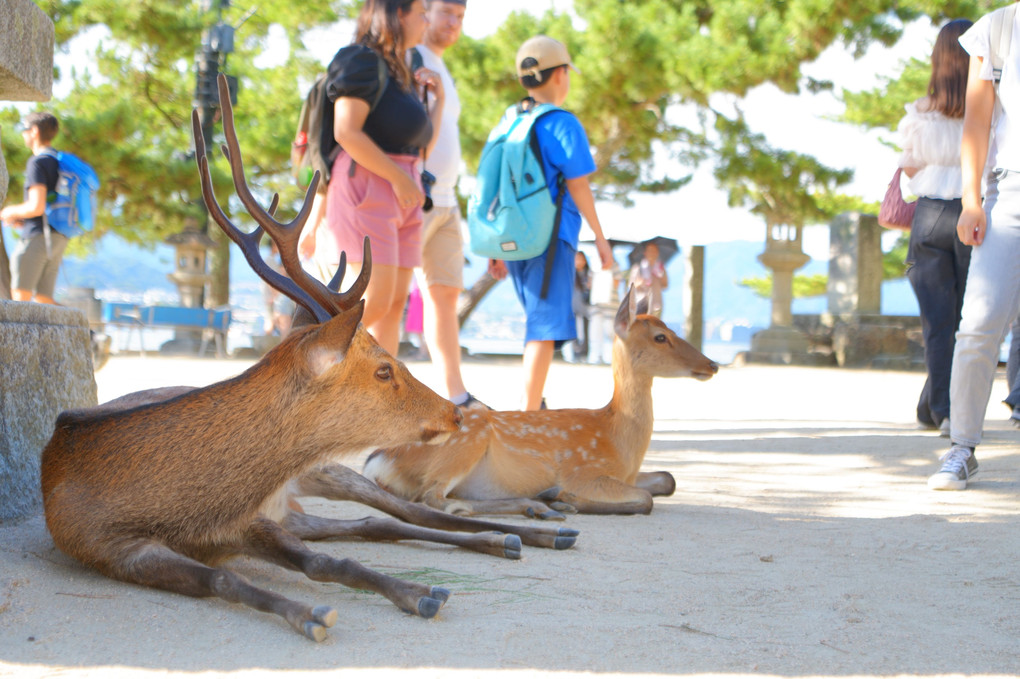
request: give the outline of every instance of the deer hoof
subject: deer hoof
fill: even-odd
[[[554,486],[539,493],[535,496],[537,499],[545,501],[554,500],[559,496],[561,489],[559,486]]]
[[[565,514],[575,514],[578,512],[574,506],[564,502],[552,502],[549,504],[550,508]]]
[[[547,520],[562,521],[566,519],[565,515],[557,511],[547,508],[544,510],[537,510],[533,507],[526,507],[525,514],[530,518],[536,518],[542,520]]]
[[[573,547],[576,542],[576,530],[574,535],[565,535],[561,533],[554,541],[554,549],[559,550],[569,549],[569,548]]]
[[[323,605],[316,607],[312,610],[312,614],[314,621],[327,628],[335,625],[338,619],[338,612],[332,607]]]
[[[338,616],[337,611],[332,607],[323,605],[314,608],[311,612],[312,619],[304,622],[301,631],[308,638],[317,642],[321,642],[325,640],[327,636],[327,628],[332,626],[337,622]]]
[[[441,604],[445,604],[448,600],[450,596],[450,591],[444,588],[440,587],[432,587],[430,593],[430,597],[435,599],[441,602]]]
[[[522,542],[519,536],[510,534],[511,535],[506,535],[504,542],[504,557],[510,559],[521,559]]]
[[[418,613],[422,618],[430,619],[436,616],[450,595],[449,591],[442,588],[437,587],[432,589],[432,596],[420,598],[418,604]]]

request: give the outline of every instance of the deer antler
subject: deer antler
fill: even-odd
[[[320,178],[317,172],[307,191],[301,210],[291,222],[282,223],[274,219],[280,196],[274,195],[269,211],[262,209],[251,193],[244,174],[243,163],[234,125],[232,109],[225,77],[221,75],[218,81],[221,108],[227,144],[222,149],[230,164],[236,192],[243,205],[259,226],[250,233],[244,233],[229,220],[220,207],[213,192],[205,145],[197,112],[193,112],[196,153],[205,201],[214,219],[224,231],[241,249],[246,259],[259,276],[270,285],[307,309],[318,322],[324,322],[341,311],[350,307],[364,294],[371,272],[371,256],[369,240],[365,238],[362,271],[350,289],[344,293],[337,292],[346,268],[346,257],[342,254],[338,270],[327,287],[306,272],[301,266],[297,251],[298,239],[310,213],[312,200]],[[277,244],[284,268],[290,279],[271,268],[263,259],[258,248],[263,233],[268,234]]]

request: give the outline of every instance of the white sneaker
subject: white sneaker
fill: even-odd
[[[968,448],[960,445],[953,445],[950,449],[941,459],[942,465],[939,471],[928,479],[929,488],[935,490],[962,490],[966,488],[968,480],[977,473],[978,465],[975,454]]]
[[[950,431],[951,425],[949,417],[945,417],[940,424],[939,428],[940,432],[940,437],[945,438],[950,438]]]

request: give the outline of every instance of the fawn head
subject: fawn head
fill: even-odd
[[[637,300],[632,285],[619,307],[614,324],[615,338],[613,350],[613,364],[626,363],[632,372],[661,377],[691,377],[702,381],[710,379],[718,372],[719,366],[666,326],[659,318],[647,314],[647,298]]]

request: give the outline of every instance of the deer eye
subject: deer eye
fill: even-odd
[[[389,381],[393,375],[392,366],[388,365],[385,365],[379,368],[378,368],[375,374],[376,378],[382,381]]]
[[[666,336],[665,335],[660,333],[660,334],[655,335],[654,340],[657,343],[665,343],[668,341]]]

